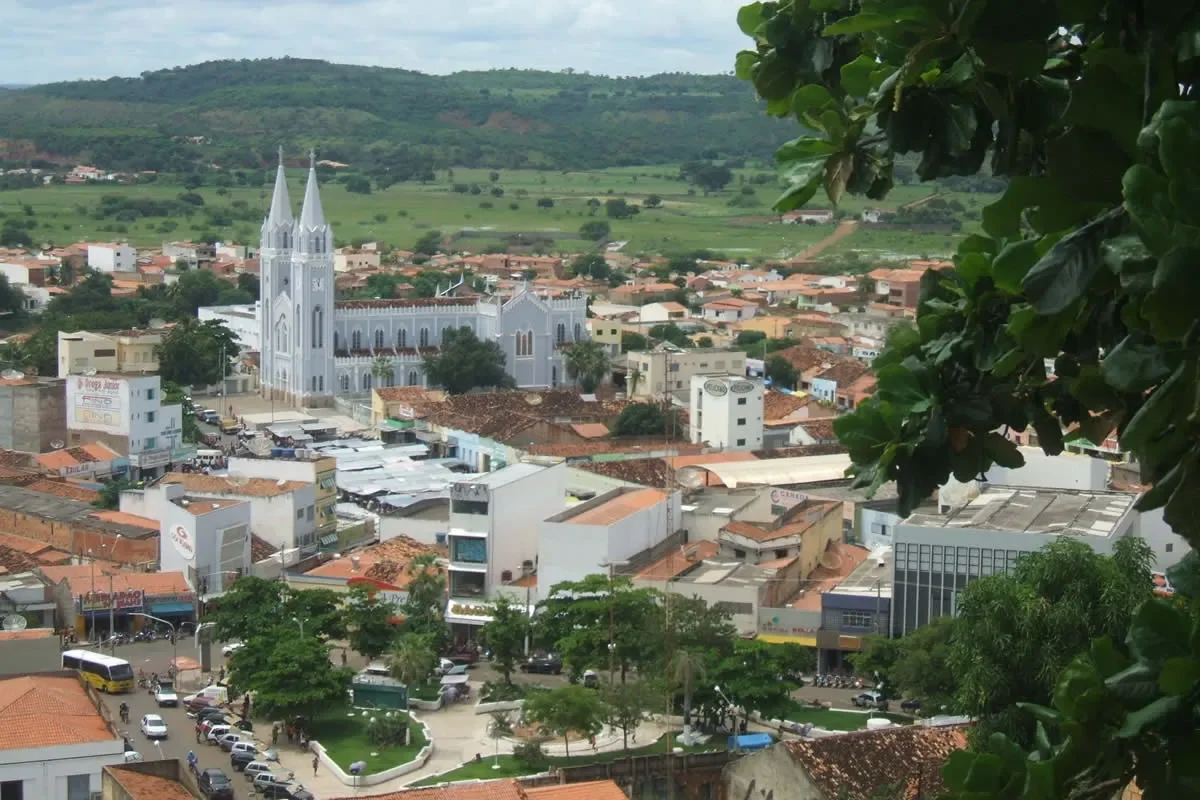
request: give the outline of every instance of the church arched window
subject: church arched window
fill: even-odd
[[[341,391],[348,394],[350,387],[350,379],[349,375],[342,375],[340,381],[341,387]]]
[[[441,337],[439,342],[439,346],[445,346],[450,336],[450,334],[454,329],[448,326],[443,328],[441,332]]]
[[[407,348],[407,331],[402,328],[397,333],[397,348]]]
[[[333,334],[333,341],[335,352],[341,349],[340,335],[338,331],[335,330]]]
[[[429,346],[429,329],[424,327],[420,329],[419,338],[419,347],[425,348]]]
[[[317,376],[313,376],[311,380],[311,389],[314,393],[317,389]]]
[[[318,376],[318,387],[319,385],[318,391],[324,393],[324,381],[323,376]]]
[[[365,390],[370,390],[372,387],[372,376],[370,372],[362,374],[362,388]]]
[[[376,350],[384,348],[384,333],[382,329],[376,329],[374,337],[374,346]]]
[[[581,325],[575,322],[574,327],[573,335],[574,334],[573,341],[581,341]]]
[[[300,322],[302,321],[300,305],[297,303],[295,311],[295,318],[297,321],[297,325],[295,331],[295,346],[298,350],[301,346],[301,335],[300,337],[301,329]]]
[[[417,375],[416,371],[410,371],[408,374],[408,385],[413,386],[417,385]]]
[[[351,350],[356,351],[361,350],[362,344],[361,340],[362,338],[361,331],[356,330],[352,332],[351,343]]]
[[[556,336],[556,341],[559,345],[565,343],[566,339],[566,325],[558,322]]]
[[[319,349],[323,347],[323,311],[322,307],[318,305],[314,309],[312,313],[312,348]]]

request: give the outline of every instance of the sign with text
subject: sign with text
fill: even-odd
[[[366,577],[358,577],[347,580],[347,586],[361,585],[367,587],[371,595],[383,602],[393,604],[398,610],[408,600],[408,592],[385,582]]]
[[[191,532],[181,525],[175,525],[170,530],[168,535],[177,553],[186,561],[191,562],[195,556],[195,542]]]
[[[784,489],[772,489],[770,495],[770,501],[772,506],[789,509],[801,504],[807,500],[807,495],[803,493]]]
[[[141,610],[144,605],[144,591],[131,589],[111,593],[104,591],[90,591],[79,598],[80,612],[107,611],[111,609],[117,611],[128,611]]]
[[[76,375],[69,378],[68,389],[69,427],[77,429],[95,430],[123,436],[128,436],[128,421],[123,398],[126,383],[112,378]]]

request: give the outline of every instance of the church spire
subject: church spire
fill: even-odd
[[[299,224],[302,229],[310,230],[322,227],[326,224],[320,199],[317,178],[315,170],[315,153],[310,150],[310,169],[308,175]]]
[[[283,147],[279,146],[279,161],[271,206],[266,223],[267,228],[283,224],[289,225],[293,223],[293,218],[287,186],[286,177],[283,161]]]

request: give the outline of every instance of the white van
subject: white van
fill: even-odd
[[[228,703],[228,691],[227,687],[219,685],[211,685],[205,687],[197,693],[188,696],[182,699],[185,705],[193,703],[198,700],[206,701],[211,705],[218,705]]]
[[[198,449],[193,460],[196,465],[212,467],[217,465],[221,460],[225,458],[225,454],[220,450],[210,449]]]

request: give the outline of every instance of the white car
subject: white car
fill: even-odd
[[[132,750],[128,750],[124,752],[124,763],[131,763],[143,761],[143,757],[139,752]]]
[[[154,714],[149,714],[142,717],[140,725],[141,732],[149,739],[165,739],[168,737],[167,724],[161,716]]]
[[[171,682],[160,682],[158,687],[154,693],[154,698],[159,707],[175,707],[179,704],[179,699]]]
[[[220,740],[221,737],[229,733],[232,727],[228,725],[217,725],[210,728],[207,734],[206,739],[209,744],[217,744]]]
[[[256,776],[261,773],[270,773],[273,768],[271,764],[264,760],[257,760],[249,763],[243,769],[245,779],[249,782],[252,782]]]
[[[222,648],[222,654],[227,657],[243,647],[245,645],[241,642],[235,642],[226,643]]]

